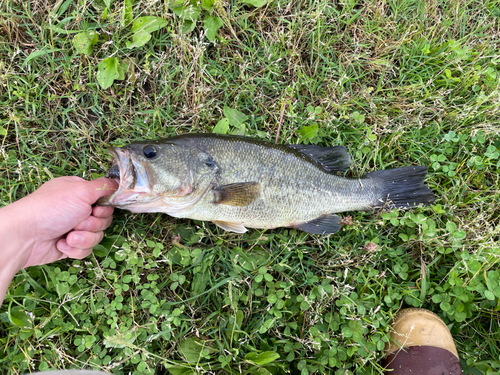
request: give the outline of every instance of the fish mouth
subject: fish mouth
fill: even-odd
[[[114,180],[118,183],[119,187],[112,195],[99,199],[96,204],[102,206],[112,206],[120,208],[125,208],[133,212],[148,212],[144,210],[144,206],[157,201],[161,197],[153,195],[154,179],[151,172],[139,161],[134,157],[133,153],[124,148],[117,148],[109,148],[108,151],[114,158],[112,166],[106,175],[106,177]],[[139,208],[133,206],[140,206],[140,211]]]

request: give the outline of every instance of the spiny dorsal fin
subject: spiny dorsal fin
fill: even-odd
[[[308,222],[293,225],[292,227],[313,234],[317,234],[324,235],[336,233],[341,227],[340,220],[340,216],[333,214],[326,214]]]
[[[237,183],[229,184],[221,186],[214,188],[215,199],[214,203],[218,204],[222,204],[234,206],[247,206],[252,203],[255,199],[259,197],[260,193],[260,183],[256,182],[245,182],[243,183]]]
[[[245,233],[247,230],[244,226],[243,224],[223,221],[211,221],[215,224],[226,231],[238,233]]]
[[[313,145],[305,145],[301,144],[299,145],[288,145],[288,147],[295,149],[319,163],[326,172],[341,172],[346,170],[349,168],[351,161],[350,155],[348,154],[347,149],[343,146],[324,147]]]

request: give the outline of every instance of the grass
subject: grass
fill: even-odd
[[[471,374],[495,374],[500,370],[499,202],[500,188],[499,67],[500,1],[295,1],[271,1],[259,9],[236,0],[217,3],[191,26],[162,1],[1,1],[0,8],[0,201],[3,206],[27,194],[52,177],[70,174],[90,178],[103,175],[111,163],[105,146],[190,132],[211,132],[224,115],[224,106],[248,115],[244,128],[247,135],[274,141],[283,106],[285,110],[279,138],[280,143],[309,142],[347,146],[354,158],[349,177],[379,169],[410,165],[429,166],[428,184],[438,196],[434,206],[409,212],[349,213],[353,222],[335,236],[321,237],[286,229],[230,234],[206,222],[173,219],[163,214],[133,214],[119,210],[102,244],[96,248],[93,256],[81,261],[68,260],[19,272],[0,310],[0,373],[15,374],[44,369],[89,368],[119,373],[295,373],[376,374],[393,315],[403,306],[425,307],[437,313],[452,330],[464,369]],[[143,47],[126,48],[134,30],[122,20],[154,15],[167,21]],[[97,80],[98,65],[108,57],[129,61],[124,77],[104,90]],[[72,40],[76,34],[91,29],[100,35],[89,56],[77,52]],[[224,21],[213,43],[206,38],[202,18],[212,14]],[[241,125],[230,124],[229,131],[241,131]],[[180,33],[187,26],[195,28],[189,34]]]

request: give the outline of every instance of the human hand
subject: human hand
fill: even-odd
[[[87,181],[78,177],[59,177],[45,183],[33,193],[9,206],[15,206],[14,214],[29,217],[30,229],[22,235],[30,245],[18,264],[21,268],[48,263],[69,257],[78,259],[82,259],[90,254],[93,247],[103,239],[103,230],[109,226],[112,220],[113,207],[91,207],[99,198],[111,194],[117,189],[118,185],[114,180],[103,178],[91,181]]]

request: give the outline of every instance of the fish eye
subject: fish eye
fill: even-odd
[[[143,153],[145,157],[150,159],[155,157],[157,154],[157,150],[155,146],[149,145],[145,147],[144,146]]]

